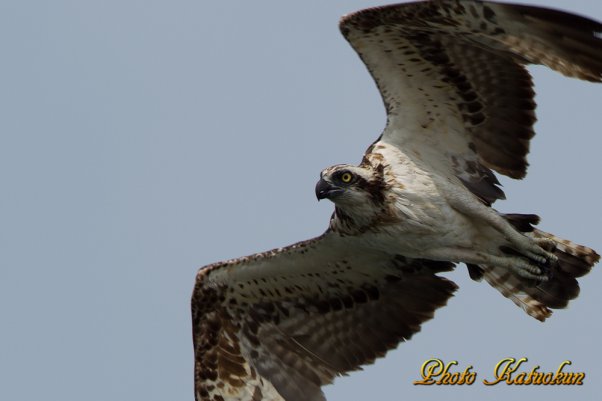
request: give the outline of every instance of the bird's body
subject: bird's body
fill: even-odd
[[[472,279],[486,281],[531,316],[542,321],[551,315],[551,308],[563,308],[580,293],[577,278],[587,274],[600,257],[593,250],[534,228],[540,219],[536,215],[500,214],[491,205],[505,196],[493,171],[518,179],[525,177],[528,164],[526,160],[535,120],[532,82],[524,64],[543,64],[565,75],[595,82],[602,82],[602,24],[564,12],[535,7],[468,0],[433,0],[367,9],[345,16],[339,25],[342,33],[363,60],[381,92],[387,113],[387,124],[381,136],[367,150],[359,166],[340,164],[323,170],[316,188],[317,199],[327,198],[336,204],[328,229],[322,236],[281,248],[200,268],[192,298],[193,335],[195,350],[195,396],[198,401],[324,401],[321,387],[340,375],[371,362],[410,337],[454,294],[455,284],[437,274],[465,262]]]
[[[334,212],[330,225],[330,229],[343,235],[362,236],[362,242],[370,242],[370,247],[395,254],[400,254],[412,257],[420,257],[426,249],[431,249],[435,243],[443,247],[464,246],[469,247],[475,234],[474,223],[449,205],[443,194],[450,190],[444,178],[420,168],[419,164],[409,158],[398,148],[388,145],[377,145],[365,157],[361,167],[367,174],[378,179],[383,184],[375,185],[376,191],[382,192],[382,196],[377,199],[370,198],[364,201],[345,203]],[[457,189],[451,185],[451,190]]]
[[[503,217],[472,194],[455,175],[441,173],[424,163],[422,154],[411,150],[404,152],[402,148],[378,141],[370,147],[360,166],[337,165],[327,169],[322,173],[322,177],[331,176],[338,171],[349,171],[366,182],[369,189],[364,196],[347,197],[335,196],[337,206],[330,225],[332,230],[343,235],[357,236],[363,245],[392,255],[399,254],[407,257],[475,264],[497,264],[512,269],[531,278],[537,278],[537,274],[531,274],[537,267],[514,255],[506,255],[501,249],[514,247],[517,251],[530,258],[536,258],[535,264],[540,263],[539,257],[547,257],[547,251],[539,248],[538,242],[548,243],[545,239],[539,240],[531,239],[516,231]],[[528,271],[523,274],[522,267]]]

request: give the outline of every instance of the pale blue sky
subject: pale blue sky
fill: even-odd
[[[222,259],[245,255],[315,236],[325,230],[333,205],[315,200],[313,188],[321,169],[334,163],[357,162],[384,125],[384,111],[378,93],[364,67],[337,30],[340,15],[379,3],[365,0],[284,2],[280,1],[1,1],[0,6],[0,181],[3,187],[0,203],[0,400],[16,401],[47,399],[69,401],[192,400],[192,355],[189,300],[197,267]],[[565,311],[559,311],[544,325],[530,318],[488,286],[470,281],[463,266],[449,275],[462,289],[415,338],[372,366],[326,388],[329,401],[377,399],[384,401],[526,398],[552,400],[594,400],[602,391],[600,266],[582,280],[582,295]],[[602,250],[600,203],[602,86],[577,82],[539,68],[533,70],[538,90],[538,135],[532,143],[530,175],[522,182],[503,181],[509,200],[497,205],[503,211],[539,213],[543,229]],[[572,370],[587,372],[586,384],[580,388],[484,387],[479,380],[490,377],[496,361],[507,356],[524,357],[550,371],[565,359],[573,360]],[[471,387],[414,387],[421,363],[431,357],[460,360],[460,366],[475,365],[479,382]],[[530,0],[602,19],[602,1]]]

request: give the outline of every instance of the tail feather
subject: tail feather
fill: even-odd
[[[551,250],[558,258],[558,262],[551,267],[550,279],[545,282],[537,283],[519,276],[505,268],[494,266],[472,266],[471,277],[482,277],[503,295],[511,300],[528,314],[542,322],[553,313],[551,309],[559,309],[564,308],[579,295],[580,289],[577,279],[590,272],[594,264],[599,261],[600,256],[592,249],[558,237],[552,234],[537,229],[532,226],[540,221],[536,215],[509,214],[504,216],[515,228],[529,236],[536,238],[547,238],[552,240],[556,246]],[[476,269],[481,269],[476,273],[475,274]]]
[[[506,268],[494,266],[480,266],[483,278],[493,287],[501,293],[505,297],[509,299],[531,316],[538,320],[543,321],[552,314],[552,311],[547,307],[545,303],[538,300],[536,296],[532,295],[533,288],[526,284],[525,279],[513,273]]]
[[[581,277],[590,272],[594,264],[598,262],[601,256],[592,249],[575,243],[571,241],[560,238],[552,234],[536,229],[530,234],[536,238],[547,238],[553,240],[556,246],[554,253],[559,259],[558,263],[562,271],[574,277]]]
[[[540,223],[540,216],[533,214],[502,214],[502,218],[503,217],[517,230],[524,233],[531,232],[535,230],[534,226]]]

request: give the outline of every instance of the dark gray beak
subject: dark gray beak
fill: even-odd
[[[325,180],[321,178],[316,185],[315,191],[317,199],[320,200],[325,198],[329,198],[338,193],[342,192],[342,189],[331,184]]]

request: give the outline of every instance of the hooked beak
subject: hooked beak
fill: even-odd
[[[327,198],[331,199],[334,196],[343,192],[342,188],[335,186],[325,180],[321,178],[316,185],[315,191],[318,201],[322,199]]]

